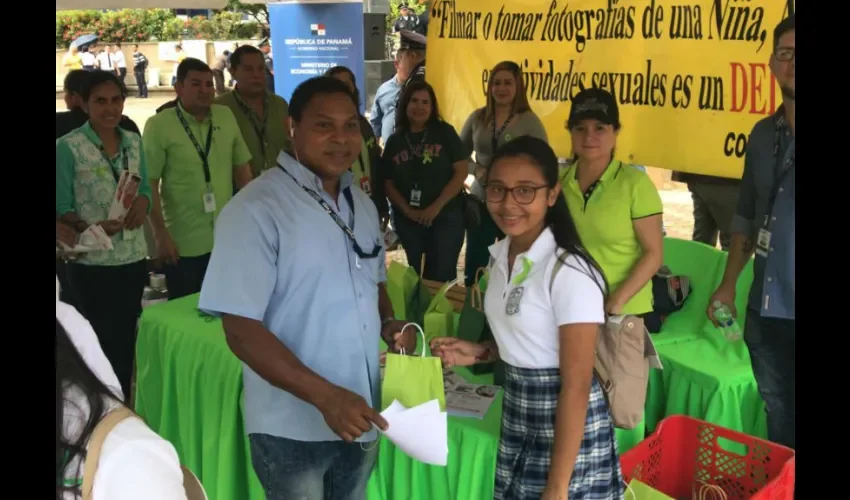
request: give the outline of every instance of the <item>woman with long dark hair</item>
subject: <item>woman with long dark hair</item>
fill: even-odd
[[[183,476],[177,454],[173,446],[155,433],[138,418],[127,418],[116,425],[106,435],[99,450],[99,458],[96,464],[85,464],[90,450],[90,442],[98,425],[109,414],[124,407],[118,381],[106,359],[88,322],[71,307],[57,300],[56,337],[56,500],[78,500],[84,497],[83,478],[86,470],[96,466],[91,485],[91,500],[186,500],[187,496],[183,484]]]
[[[505,391],[495,484],[496,500],[559,500],[621,500],[623,483],[616,447],[614,426],[601,385],[593,374],[598,327],[605,322],[604,299],[607,286],[598,265],[585,249],[566,204],[558,178],[558,160],[552,149],[542,140],[527,136],[516,139],[500,148],[487,172],[485,190],[488,211],[507,238],[489,247],[491,256],[484,309],[495,340],[477,344],[453,338],[437,338],[431,342],[432,351],[441,357],[445,366],[468,365],[501,359],[505,364]]]
[[[483,178],[499,146],[518,137],[528,135],[547,141],[547,135],[541,120],[530,108],[520,66],[512,61],[501,61],[490,72],[487,87],[487,102],[485,106],[472,112],[461,130],[460,136],[466,148],[474,153],[475,162],[470,162],[469,174],[473,174],[475,179],[468,187],[470,195],[469,202],[475,213],[474,220],[467,220],[465,270],[467,287],[473,283],[477,269],[486,266],[489,258],[488,248],[495,240],[504,237],[489,214],[484,203]]]
[[[360,128],[363,141],[361,147],[361,153],[352,168],[356,184],[371,197],[375,204],[383,225],[389,220],[389,209],[382,180],[377,176],[380,172],[381,149],[371,125],[366,117],[360,114]],[[325,75],[339,80],[346,84],[354,96],[359,108],[361,104],[361,98],[354,73],[348,68],[344,66],[335,66],[327,71]]]
[[[141,300],[146,280],[146,261],[148,249],[142,225],[150,208],[151,190],[147,175],[147,167],[140,136],[119,127],[127,91],[113,72],[93,71],[85,81],[81,93],[88,120],[83,126],[58,139],[56,143],[56,216],[82,234],[92,225],[99,225],[111,240],[113,249],[89,251],[67,265],[67,279],[78,306],[94,327],[106,354],[118,375],[124,393],[129,394],[134,355],[136,323],[141,311]],[[136,176],[139,180],[138,192],[125,215],[109,215],[121,176]]]
[[[424,81],[414,81],[403,91],[396,112],[395,132],[388,140],[382,156],[381,168],[387,196],[393,208],[393,225],[400,239],[410,265],[427,279],[444,282],[453,281],[457,276],[457,263],[464,236],[464,210],[461,192],[467,173],[468,152],[453,127],[442,120],[433,88]],[[423,254],[425,258],[424,274],[420,268]]]

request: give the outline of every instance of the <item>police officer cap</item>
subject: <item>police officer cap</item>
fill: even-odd
[[[415,50],[425,50],[427,39],[422,35],[418,33],[406,30],[400,30],[400,49]]]

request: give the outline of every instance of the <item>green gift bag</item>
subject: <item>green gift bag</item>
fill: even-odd
[[[482,268],[477,271],[474,285],[468,288],[465,303],[460,315],[457,332],[457,338],[471,342],[480,342],[487,326],[486,317],[484,313],[483,300],[483,295],[480,276],[483,272],[484,268]]]
[[[464,281],[460,278],[443,284],[431,300],[424,314],[424,319],[423,324],[426,337],[426,341],[430,342],[434,338],[440,336],[454,336],[455,331],[454,326],[454,306],[446,295],[450,290]]]
[[[637,480],[633,479],[628,485],[624,497],[625,500],[676,500],[647,485]]]
[[[426,355],[428,348],[424,332],[418,324],[410,323],[404,327],[415,326],[420,333],[421,347],[421,355],[411,355],[387,353],[384,377],[382,387],[382,411],[388,407],[395,399],[406,407],[410,408],[435,399],[439,400],[441,411],[445,411],[445,394],[443,382],[443,373],[440,358]]]
[[[394,261],[392,261],[387,271],[387,292],[392,304],[396,317],[404,319],[409,319],[410,311],[408,310],[415,294],[419,292],[420,280],[418,276],[413,268]]]

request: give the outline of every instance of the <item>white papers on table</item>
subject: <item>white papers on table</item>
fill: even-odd
[[[399,448],[413,458],[430,465],[446,466],[448,453],[447,430],[447,414],[440,411],[439,401],[435,399],[409,409],[396,400],[381,413],[389,425],[384,435]]]

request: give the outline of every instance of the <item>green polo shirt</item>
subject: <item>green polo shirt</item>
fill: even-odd
[[[634,220],[662,214],[663,206],[657,190],[646,173],[632,166],[615,160],[610,163],[596,185],[589,189],[590,195],[586,197],[581,191],[576,176],[576,167],[569,166],[562,176],[563,189],[567,203],[583,244],[600,266],[608,282],[610,293],[616,291],[626,280],[642,255],[642,250],[633,225]],[[653,307],[652,285],[651,280],[623,307],[623,313],[636,315],[651,312]]]
[[[199,122],[181,107],[188,126],[201,148],[205,148],[208,130],[213,126],[212,141],[208,160],[210,173],[211,188],[215,196],[216,208],[215,213],[205,213],[203,198],[207,190],[202,161],[195,146],[178,118],[176,107],[166,109],[147,120],[143,136],[143,140],[150,181],[160,180],[160,190],[163,216],[170,235],[176,245],[180,256],[189,257],[204,255],[212,251],[214,223],[221,210],[233,196],[233,172],[235,168],[248,162],[252,158],[233,113],[225,106],[213,104],[210,113],[203,122]]]
[[[264,171],[275,166],[280,151],[291,151],[291,142],[288,124],[288,104],[281,96],[266,92],[267,102],[266,108],[267,112],[265,131],[263,138],[259,135],[263,130],[263,121],[259,119],[249,106],[240,100],[238,93],[234,90],[216,98],[214,102],[229,107],[235,117],[252,157],[251,163],[252,173],[255,178]]]

